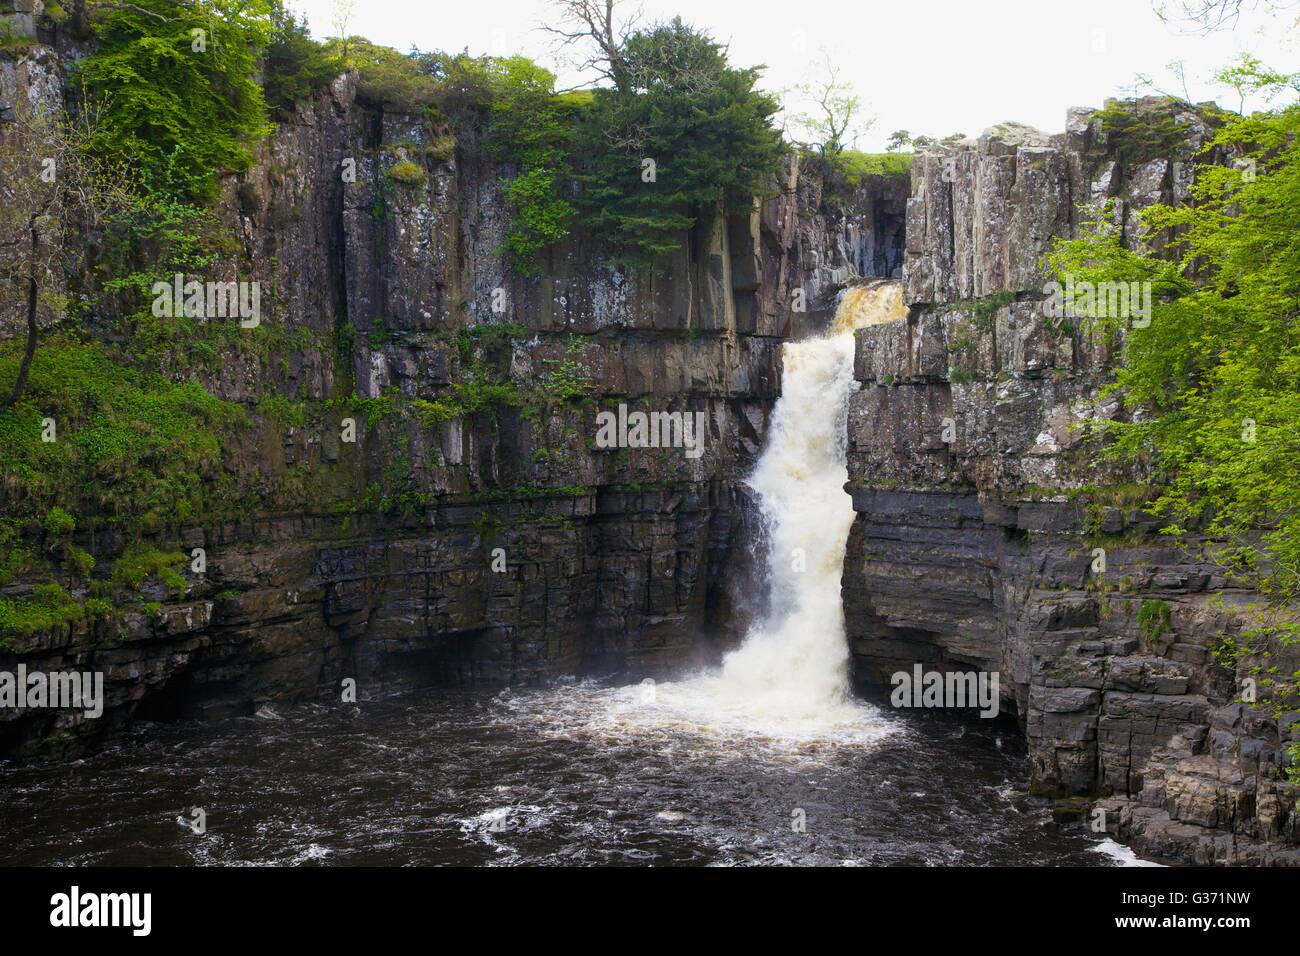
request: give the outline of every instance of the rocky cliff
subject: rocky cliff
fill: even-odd
[[[740,481],[760,448],[769,412],[780,390],[782,340],[826,321],[839,287],[861,272],[898,269],[907,179],[876,178],[861,189],[849,214],[823,203],[821,181],[794,161],[750,215],[704,214],[665,270],[633,274],[600,264],[593,237],[579,233],[552,251],[537,278],[518,276],[499,251],[510,215],[500,187],[512,171],[487,160],[480,130],[387,110],[359,101],[354,78],[345,75],[288,119],[262,144],[255,168],[228,181],[217,213],[236,245],[206,278],[261,282],[261,326],[204,339],[203,356],[164,340],[161,360],[171,379],[195,381],[248,411],[249,423],[225,452],[238,477],[255,489],[242,513],[159,531],[149,544],[184,556],[182,593],[151,576],[140,585],[141,604],[32,635],[0,654],[0,668],[105,670],[109,705],[98,721],[67,712],[7,711],[0,715],[0,753],[49,752],[111,737],[134,719],[232,715],[338,693],[343,678],[354,678],[360,697],[430,683],[519,682],[572,673],[619,671],[634,676],[709,655],[744,623],[747,596],[731,582],[743,581],[757,531]],[[704,413],[703,454],[693,459],[677,448],[597,448],[595,415],[623,403],[633,410]],[[59,102],[71,51],[39,46],[0,61],[0,101]],[[82,511],[73,541],[106,573],[130,542]],[[56,559],[48,573],[80,599],[92,584]],[[21,599],[38,581],[32,575],[7,584],[2,593]],[[5,337],[21,335],[22,317],[5,309]],[[203,548],[207,567],[196,573],[187,557]]]
[[[1082,209],[1110,207],[1127,243],[1138,239],[1137,211],[1153,203],[1188,201],[1194,157],[1209,133],[1193,109],[1176,114],[1177,144],[1143,153],[1112,140],[1093,111],[1075,110],[1063,135],[1049,136],[1011,124],[917,159],[908,207],[903,275],[909,317],[857,333],[856,376],[864,385],[849,409],[850,491],[857,514],[846,556],[842,590],[857,675],[866,683],[887,685],[890,674],[919,662],[932,669],[998,671],[1005,706],[1014,709],[1027,736],[1034,792],[1058,799],[1058,816],[1083,818],[1147,852],[1199,863],[1297,863],[1300,826],[1295,794],[1279,773],[1290,724],[1238,701],[1249,663],[1224,656],[1225,639],[1241,635],[1241,608],[1259,596],[1204,557],[1199,538],[1175,542],[1155,534],[1160,522],[1143,512],[1142,476],[1105,463],[1076,426],[1083,417],[1125,415],[1117,400],[1098,397],[1114,355],[1100,336],[1046,317],[1042,257],[1053,237],[1073,235]],[[1295,649],[1278,648],[1279,667],[1295,670]]]

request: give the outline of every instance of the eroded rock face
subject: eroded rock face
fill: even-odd
[[[1167,154],[1122,164],[1090,111],[1071,111],[1066,134],[1052,136],[1008,126],[918,160],[914,168],[903,273],[910,317],[857,332],[856,376],[863,384],[848,413],[850,489],[856,511],[842,580],[846,617],[857,673],[864,682],[887,685],[892,672],[911,668],[998,671],[1005,707],[1014,709],[1027,735],[1034,790],[1066,801],[1093,798],[1109,832],[1147,852],[1202,863],[1300,863],[1300,810],[1280,771],[1292,721],[1236,702],[1250,666],[1222,655],[1225,640],[1241,636],[1241,616],[1231,612],[1259,597],[1205,558],[1195,535],[1181,548],[1159,535],[1131,488],[1145,476],[1101,462],[1074,426],[1085,416],[1122,415],[1118,402],[1098,396],[1113,358],[1099,339],[1046,319],[1041,259],[1055,236],[1070,236],[1080,216],[1108,200],[1128,242],[1138,241],[1137,209],[1189,196],[1191,157],[1209,133],[1193,110],[1179,117],[1186,140]],[[1300,662],[1295,649],[1278,648],[1277,666],[1290,673]],[[1079,494],[1084,485],[1110,490]]]
[[[352,77],[343,77],[279,126],[248,173],[228,181],[218,213],[242,248],[210,278],[260,281],[267,352],[230,348],[212,362],[180,372],[249,410],[256,425],[226,452],[240,472],[262,476],[283,498],[252,502],[240,520],[181,528],[152,541],[162,550],[206,549],[206,571],[187,571],[184,597],[146,583],[150,611],[79,623],[33,638],[16,653],[0,654],[0,668],[106,669],[108,702],[102,719],[50,712],[0,713],[0,754],[58,751],[109,738],[134,719],[249,714],[268,701],[283,705],[337,694],[345,676],[366,696],[430,684],[522,682],[591,671],[620,671],[633,678],[713,655],[746,625],[757,522],[743,479],[756,459],[781,382],[781,342],[829,320],[839,290],[856,274],[899,266],[905,180],[869,183],[850,215],[824,208],[820,181],[791,160],[768,198],[748,214],[705,213],[664,271],[632,275],[601,263],[594,238],[580,231],[548,254],[537,278],[521,278],[499,251],[510,221],[500,182],[511,170],[489,163],[477,129],[446,126],[360,104]],[[702,413],[705,438],[698,458],[675,448],[598,449],[595,414],[622,404],[633,410]],[[448,416],[436,412],[489,361],[532,400]],[[55,52],[43,49],[39,64],[0,68],[0,93],[17,95],[60,74]],[[113,534],[76,538],[107,569],[126,545]],[[258,411],[270,396],[307,404],[305,421],[277,421]],[[382,402],[394,395],[429,403],[430,417],[388,415]],[[399,162],[415,163],[422,174],[410,183],[386,175]],[[464,329],[509,325],[504,337],[463,338]],[[571,400],[560,387],[580,381],[589,400]],[[5,314],[2,334],[21,334],[21,317]],[[340,440],[343,415],[355,422],[356,442]],[[341,405],[350,394],[372,405]]]

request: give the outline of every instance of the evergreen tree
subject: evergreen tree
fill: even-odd
[[[630,34],[620,54],[629,83],[626,91],[615,88],[596,89],[591,105],[580,118],[575,157],[579,190],[576,201],[585,223],[612,245],[616,259],[630,265],[649,266],[677,247],[682,231],[693,226],[700,209],[721,202],[728,211],[745,211],[778,165],[785,148],[770,119],[779,107],[774,99],[754,89],[760,69],[732,69],[722,48],[705,34],[679,20]]]

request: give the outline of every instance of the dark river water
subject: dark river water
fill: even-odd
[[[0,865],[320,864],[325,865],[534,864],[1113,865],[1126,851],[1077,831],[1058,831],[1043,806],[1027,796],[1023,747],[1012,731],[983,722],[884,714],[860,704],[870,735],[787,738],[761,729],[712,726],[678,712],[632,720],[642,690],[576,683],[546,689],[497,692],[432,692],[354,705],[297,708],[279,719],[264,717],[205,724],[140,725],[123,744],[87,759],[62,764],[0,765]],[[206,816],[206,833],[195,833],[189,824],[197,807]]]

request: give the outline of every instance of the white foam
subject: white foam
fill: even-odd
[[[1089,848],[1089,852],[1099,853],[1116,861],[1120,866],[1129,867],[1159,867],[1164,865],[1140,859],[1133,850],[1109,838],[1107,838],[1098,844]]]

